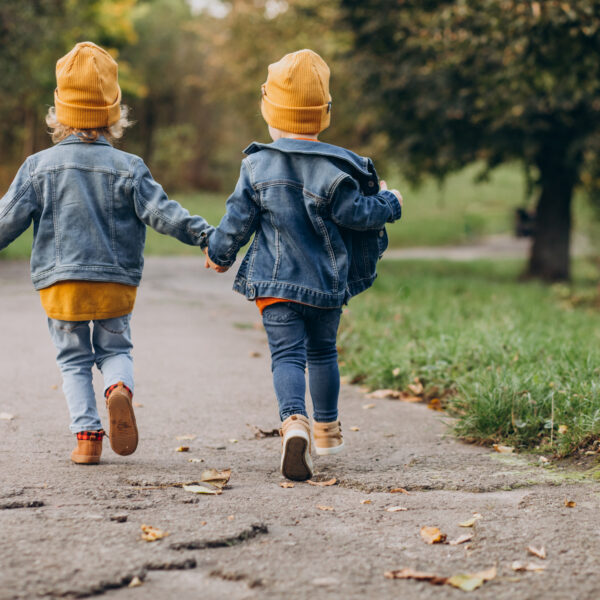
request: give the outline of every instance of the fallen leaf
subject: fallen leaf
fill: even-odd
[[[415,571],[409,568],[398,570],[384,572],[384,577],[391,579],[412,579],[420,581],[427,581],[437,585],[445,584],[447,580],[447,577],[441,577],[435,574],[424,572]]]
[[[226,518],[230,521],[233,521],[235,519],[235,515],[230,515]]]
[[[307,480],[307,483],[314,486],[325,487],[334,485],[338,482],[336,478],[332,478],[332,479],[325,481],[319,481]]]
[[[539,460],[540,463],[544,464],[549,463],[549,459],[548,458],[544,456],[540,456],[538,460]]]
[[[414,394],[416,395],[420,395],[423,393],[424,389],[422,383],[417,379],[414,384],[410,384],[407,386],[410,391]]]
[[[566,425],[559,425],[558,430],[558,434],[565,434],[568,430],[568,426]]]
[[[141,537],[144,541],[151,542],[161,539],[168,536],[170,533],[148,525],[142,524],[141,527],[142,532],[143,532]]]
[[[218,495],[222,493],[221,489],[217,487],[212,486],[209,484],[204,485],[194,484],[189,485],[183,485],[183,489],[186,491],[197,494],[201,494]]]
[[[129,589],[130,588],[138,587],[143,585],[143,581],[137,576],[134,576],[128,585]]]
[[[442,406],[441,401],[439,398],[433,398],[428,402],[427,407],[430,409],[436,411],[442,411],[444,410]]]
[[[175,449],[176,452],[188,452],[190,448],[187,446],[180,446]]]
[[[198,436],[194,435],[180,435],[175,437],[176,440],[181,441],[190,440],[190,441],[195,439]]]
[[[256,358],[261,356],[261,353],[257,351],[251,351],[249,354],[250,357]]]
[[[253,432],[255,438],[260,439],[270,437],[280,437],[280,432],[278,428],[268,430],[264,430],[254,425],[246,424]]]
[[[474,575],[466,574],[457,574],[448,578],[446,582],[447,584],[462,590],[465,591],[473,591],[483,585],[484,581],[483,579]]]
[[[359,502],[362,504],[371,504],[372,502],[372,500],[370,499],[364,499]]]
[[[139,408],[143,407],[144,405],[141,403],[137,402],[133,402],[133,406]]]
[[[58,385],[57,384],[53,384],[52,386],[51,384],[51,388],[52,390],[56,390],[58,389]]]
[[[442,543],[446,540],[447,536],[441,532],[439,528],[435,527],[428,527],[426,526],[421,528],[420,534],[424,541],[428,544]]]
[[[366,397],[370,399],[379,399],[396,398],[400,398],[400,391],[391,389],[378,389],[367,394]]]
[[[283,488],[292,488],[296,485],[295,484],[291,482],[284,481],[279,483],[279,486]]]
[[[396,512],[405,511],[409,510],[405,507],[397,506],[392,506],[385,509],[388,512]]]
[[[356,426],[352,426],[351,428],[350,426],[350,430],[354,432],[356,432],[360,431],[360,428]]]
[[[364,409],[372,409],[376,407],[376,404],[372,403],[370,404],[366,404],[361,407]]]
[[[545,547],[537,548],[533,546],[527,546],[527,551],[531,554],[541,559],[545,559],[546,557],[546,552]]]
[[[405,393],[401,393],[400,400],[404,402],[413,403],[418,403],[423,401],[423,398],[420,396],[416,396]]]
[[[13,420],[15,417],[15,415],[9,413],[3,412],[1,413],[0,414],[0,419],[3,420]]]
[[[529,562],[530,563],[526,563],[519,561],[515,561],[511,564],[511,568],[515,571],[521,572],[526,571],[540,572],[546,569],[545,565],[533,563]]]
[[[472,534],[464,534],[453,540],[449,541],[449,545],[455,546],[458,545],[462,544],[468,541],[472,540],[473,536]]]
[[[481,515],[475,514],[472,518],[460,523],[459,524],[460,527],[473,527],[477,520],[481,518]]]
[[[496,452],[501,453],[513,453],[514,451],[514,447],[507,446],[495,444],[494,443],[493,447]]]
[[[332,506],[318,505],[317,504],[317,508],[320,510],[325,511],[333,511],[334,509]]]
[[[233,444],[238,443],[238,440],[234,438],[232,438],[228,440],[229,442]]]
[[[190,458],[189,457],[188,462],[193,463],[199,463],[204,462],[204,459],[200,458]]]
[[[201,479],[200,477],[201,482],[207,483],[217,487],[217,488],[222,489],[228,482],[230,478],[231,474],[231,469],[227,469],[220,471],[214,469],[208,469],[202,472]]]
[[[411,495],[410,494],[406,489],[402,488],[392,488],[394,489],[390,490],[390,493],[402,493],[407,495]]]
[[[572,500],[565,499],[564,502],[565,507],[573,508],[576,506],[576,502]]]

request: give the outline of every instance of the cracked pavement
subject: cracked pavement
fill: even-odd
[[[199,258],[149,258],[132,322],[136,379],[136,410],[141,442],[134,456],[116,456],[105,442],[101,466],[72,465],[68,457],[74,444],[45,317],[31,285],[26,261],[0,261],[0,375],[2,382],[0,411],[16,415],[13,420],[0,420],[0,599],[62,598],[96,596],[119,599],[196,597],[241,599],[266,598],[463,598],[464,591],[417,581],[386,580],[384,571],[408,567],[445,576],[497,566],[498,576],[473,593],[481,599],[599,598],[598,561],[600,557],[599,486],[592,477],[537,464],[536,457],[503,455],[455,441],[448,434],[445,417],[424,407],[391,400],[366,401],[360,389],[343,385],[340,406],[348,451],[338,456],[314,458],[318,479],[338,478],[338,486],[321,487],[300,483],[289,489],[279,487],[279,438],[256,439],[249,424],[266,430],[279,427],[266,342],[256,307],[230,290],[233,273],[221,276],[205,271]],[[233,469],[230,483],[220,496],[193,495],[177,486],[198,479],[202,469]],[[466,532],[474,535],[471,543],[426,545],[419,536],[421,526],[438,526],[451,540]],[[142,523],[168,531],[170,536],[150,544],[140,540]],[[514,560],[545,564],[544,573],[515,573],[510,566]],[[546,561],[527,555],[528,545],[547,548]],[[475,513],[483,515],[471,530],[458,526]],[[386,508],[399,505],[408,510],[387,513]],[[189,445],[189,452],[175,452],[181,444]],[[565,507],[565,498],[577,502],[574,508]],[[135,576],[143,585],[128,587]],[[410,494],[389,492],[401,486]],[[192,440],[176,440],[181,435],[197,436]],[[106,423],[104,402],[99,409]]]

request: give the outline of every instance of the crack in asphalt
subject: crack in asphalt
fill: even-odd
[[[32,501],[16,501],[4,503],[0,503],[0,510],[14,509],[25,508],[33,508],[45,506],[45,503],[42,501],[34,500]]]
[[[227,547],[233,546],[242,543],[260,535],[268,533],[268,527],[264,524],[261,523],[257,524],[252,524],[250,528],[244,530],[237,535],[207,540],[193,540],[188,542],[172,543],[169,547],[174,550],[199,550],[212,548]]]

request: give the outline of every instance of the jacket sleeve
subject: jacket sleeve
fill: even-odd
[[[7,192],[0,200],[0,250],[7,246],[24,232],[29,226],[35,214],[39,209],[39,203],[30,171],[30,164],[28,159],[21,167]]]
[[[361,231],[380,229],[387,223],[391,223],[401,218],[401,206],[395,195],[389,191],[382,191],[373,195],[363,195],[357,181],[347,175],[337,186],[333,194],[331,213],[332,220],[339,226],[349,229]]]
[[[241,167],[240,176],[234,191],[227,201],[226,206],[226,213],[210,239],[208,250],[208,254],[211,260],[220,266],[227,267],[232,265],[240,248],[246,244],[258,226],[260,213],[259,207],[255,200],[255,191],[252,185],[248,166],[245,159]]]
[[[135,211],[140,220],[160,233],[171,236],[186,244],[206,248],[207,240],[215,229],[205,219],[197,215],[190,215],[189,211],[174,200],[170,200],[160,184],[155,181],[145,163],[141,159],[134,169],[133,190]]]

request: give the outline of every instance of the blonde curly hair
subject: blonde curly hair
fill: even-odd
[[[51,136],[53,143],[58,143],[70,135],[75,134],[79,136],[83,141],[90,142],[95,142],[101,134],[110,142],[120,139],[123,135],[125,130],[134,123],[128,119],[129,107],[125,105],[121,105],[121,115],[118,121],[108,127],[89,129],[78,129],[64,125],[57,119],[54,105],[50,107],[46,116],[45,121],[49,128],[48,132]]]

